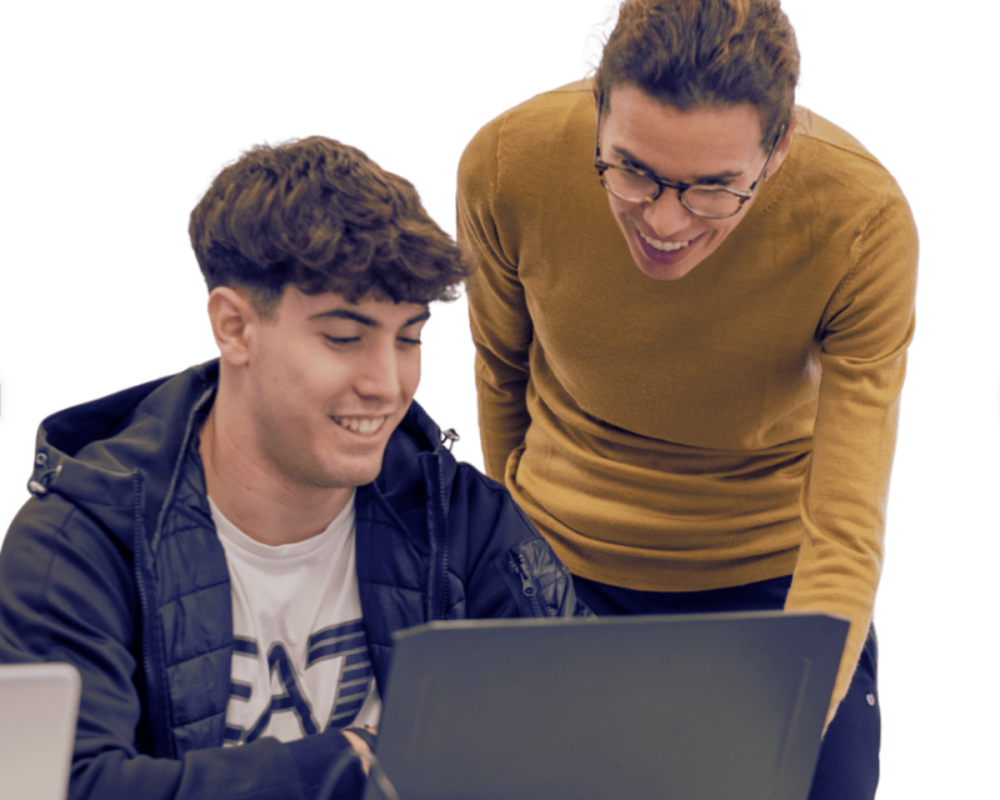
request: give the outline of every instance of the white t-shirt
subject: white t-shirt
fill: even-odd
[[[332,728],[377,724],[381,708],[362,623],[362,613],[355,567],[354,494],[346,506],[322,533],[299,543],[271,546],[253,540],[229,522],[209,499],[212,516],[226,555],[231,580],[235,647],[231,669],[231,693],[226,716],[226,745],[249,743],[264,735],[286,742]]]

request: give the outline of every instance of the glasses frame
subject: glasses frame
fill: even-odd
[[[785,130],[785,125],[780,128],[772,144],[760,173],[748,190],[738,190],[727,187],[704,184],[692,184],[665,179],[646,169],[611,164],[602,160],[600,146],[600,121],[603,108],[603,95],[598,102],[597,126],[595,134],[595,151],[594,162],[601,184],[610,194],[623,201],[638,204],[654,203],[662,194],[665,189],[672,189],[678,192],[678,200],[685,209],[696,216],[711,219],[724,219],[738,214],[746,202],[752,198],[758,185],[763,179],[770,161]],[[613,168],[647,178],[657,184],[653,194],[645,199],[637,201],[622,197],[614,192],[605,181],[605,173]],[[733,212],[726,214],[715,214],[697,210],[685,202],[684,194],[691,188],[697,188],[704,191],[727,193],[738,198],[739,204]]]

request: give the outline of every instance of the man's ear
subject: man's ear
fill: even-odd
[[[775,174],[789,153],[792,144],[794,131],[798,123],[795,110],[793,109],[790,121],[787,128],[783,133],[776,147],[767,171],[766,180]]]
[[[234,366],[244,366],[249,361],[251,336],[254,326],[260,323],[260,317],[249,300],[238,291],[230,287],[217,287],[210,292],[208,300],[208,312],[214,336],[220,350],[221,358],[226,362]]]

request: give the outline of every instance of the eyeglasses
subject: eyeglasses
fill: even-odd
[[[691,184],[664,179],[642,168],[610,164],[601,159],[600,142],[600,110],[603,105],[600,101],[598,115],[594,165],[597,170],[602,185],[609,193],[627,202],[641,204],[655,202],[666,188],[678,191],[678,198],[683,207],[693,214],[710,219],[720,219],[736,215],[745,203],[752,198],[756,188],[763,178],[778,143],[784,132],[784,126],[779,130],[758,177],[747,191],[738,190],[727,187],[702,184]]]

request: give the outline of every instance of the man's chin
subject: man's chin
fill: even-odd
[[[686,259],[671,263],[661,263],[649,259],[640,254],[633,253],[634,262],[640,271],[648,277],[655,280],[668,281],[681,279],[694,269],[704,259],[694,258]]]

